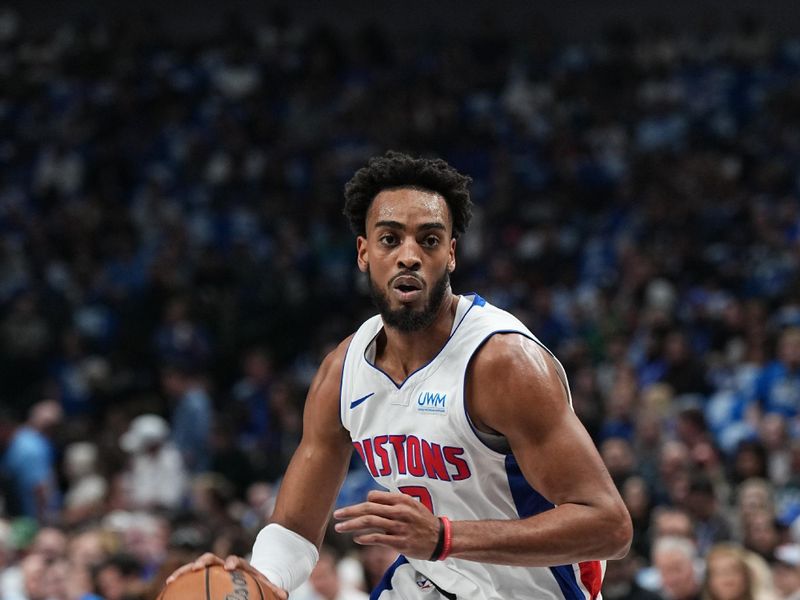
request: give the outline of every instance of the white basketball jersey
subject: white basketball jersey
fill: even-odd
[[[379,315],[367,320],[352,338],[343,365],[340,406],[342,424],[351,434],[354,446],[376,481],[383,487],[415,496],[436,514],[445,515],[452,520],[517,519],[547,511],[555,506],[533,489],[524,478],[513,454],[494,451],[478,438],[465,409],[465,375],[472,356],[492,336],[499,333],[517,333],[540,343],[516,317],[491,305],[476,294],[460,297],[451,335],[436,357],[397,384],[374,364],[375,340],[384,325]],[[583,599],[599,597],[604,564],[600,561],[550,567],[515,567],[480,563],[451,557],[439,562],[403,558],[438,587],[462,599]],[[566,387],[564,369],[558,364]]]

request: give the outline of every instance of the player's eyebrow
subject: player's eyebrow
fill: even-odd
[[[402,223],[397,221],[385,220],[377,221],[374,226],[375,228],[384,227],[395,229],[400,229],[405,230],[406,226]]]
[[[406,224],[397,221],[383,220],[375,223],[374,228],[385,227],[395,229],[406,230]],[[440,222],[430,222],[421,224],[417,228],[418,231],[431,229],[444,230],[446,231],[446,226]]]
[[[446,231],[446,227],[443,223],[439,222],[428,222],[430,223],[425,223],[419,226],[417,230],[424,230],[433,229],[442,230]]]

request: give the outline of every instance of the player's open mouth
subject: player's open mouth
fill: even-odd
[[[411,302],[417,299],[422,293],[422,289],[423,285],[421,281],[415,277],[411,276],[400,276],[395,279],[392,284],[392,289],[401,302]]]

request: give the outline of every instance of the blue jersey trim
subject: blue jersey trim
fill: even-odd
[[[494,452],[498,452],[486,444],[484,440],[478,435],[478,431],[469,415],[467,408],[467,385],[466,381],[469,370],[469,366],[475,355],[490,338],[498,334],[508,334],[515,333],[520,335],[535,342],[535,339],[522,330],[509,329],[507,330],[497,330],[491,332],[478,344],[467,362],[467,366],[464,372],[462,390],[462,403],[466,419],[473,433],[478,441],[485,447]]]
[[[477,294],[474,294],[473,302],[464,314],[461,319],[455,327],[446,341],[434,357],[430,360],[411,373],[399,384],[395,380],[379,367],[369,361],[364,356],[364,361],[371,367],[381,373],[399,390],[417,373],[429,366],[444,350],[459,328],[470,311],[476,306],[482,307],[486,304],[485,300]],[[370,341],[371,345],[375,338]]]
[[[408,564],[408,560],[403,555],[399,555],[397,559],[390,566],[384,574],[381,580],[374,590],[370,593],[369,600],[377,600],[383,591],[393,589],[392,579],[396,569],[404,564]]]
[[[474,293],[466,294],[467,295],[474,295],[474,304],[481,307],[485,306],[486,302],[486,300],[476,293],[472,292]]]
[[[524,518],[545,512],[554,508],[554,504],[545,498],[527,482],[513,454],[507,454],[505,461],[505,467],[511,494],[520,518]],[[580,587],[576,579],[573,564],[548,567],[559,586],[563,595],[566,600],[585,600],[586,596]]]
[[[505,468],[511,493],[518,513],[521,518],[532,516],[545,512],[554,508],[554,504],[548,500],[536,490],[532,488],[525,478],[517,461],[513,454],[507,454],[505,457]]]

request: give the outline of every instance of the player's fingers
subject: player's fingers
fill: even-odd
[[[365,515],[337,523],[334,528],[338,532],[352,532],[364,530],[375,530],[390,533],[394,533],[398,527],[398,523],[390,519],[375,515]]]
[[[360,545],[380,545],[398,549],[402,541],[401,539],[393,536],[387,535],[383,533],[366,533],[352,537],[354,542]]]
[[[399,514],[395,505],[391,504],[379,503],[368,501],[340,509],[334,512],[334,518],[341,520],[350,519],[361,516],[373,514],[389,518],[394,518]]]
[[[396,492],[390,492],[379,490],[372,490],[368,492],[367,500],[371,502],[388,505],[394,505],[400,503],[404,503],[407,501],[414,501],[409,495]]]
[[[243,560],[239,557],[235,555],[230,555],[225,558],[224,564],[224,568],[229,571],[236,570],[242,566]]]
[[[192,563],[192,570],[195,571],[200,570],[213,565],[223,565],[223,560],[217,556],[209,552],[205,553]]]
[[[167,578],[166,583],[168,584],[184,573],[192,571],[196,571],[215,564],[222,564],[223,560],[212,553],[205,553],[193,562],[185,564],[176,570]]]
[[[175,580],[181,575],[187,572],[192,570],[192,563],[181,566],[170,574],[164,583],[168,584]]]

